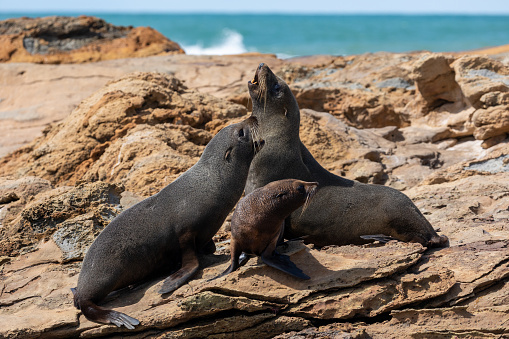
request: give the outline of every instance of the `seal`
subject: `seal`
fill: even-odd
[[[299,210],[295,211],[285,222],[285,237],[289,239],[303,236],[307,236],[305,240],[318,246],[333,245],[360,244],[367,243],[369,238],[384,240],[384,235],[403,241],[418,242],[425,246],[445,246],[449,243],[447,237],[438,235],[430,224],[410,199],[401,192],[386,186],[365,184],[332,174],[321,166],[302,143],[299,136],[300,112],[296,99],[287,84],[273,73],[267,65],[259,64],[253,80],[248,82],[248,86],[253,105],[253,115],[258,119],[260,135],[266,142],[264,147],[252,162],[246,186],[246,194],[273,181],[288,178],[319,182],[320,189],[311,202],[305,214],[298,218]]]
[[[293,211],[302,206],[304,211],[315,193],[318,183],[291,179],[286,179],[273,182],[255,190],[240,200],[232,217],[231,226],[231,264],[219,277],[230,273],[236,270],[248,260],[239,263],[239,257],[243,254],[260,256],[262,261],[269,266],[273,267],[300,279],[310,279],[285,255],[281,255],[275,250],[284,229],[284,221]]]
[[[142,281],[162,272],[171,273],[164,281],[159,293],[170,293],[189,280],[199,268],[198,255],[202,253],[214,253],[215,247],[212,238],[243,194],[250,164],[256,152],[262,147],[263,141],[253,140],[257,126],[256,118],[251,117],[241,122],[225,127],[209,142],[197,163],[158,193],[142,201],[119,214],[99,235],[90,247],[84,259],[78,281],[77,288],[73,289],[75,306],[80,309],[85,317],[94,322],[124,326],[130,329],[139,324],[138,320],[122,313],[96,306],[102,300],[111,292]]]

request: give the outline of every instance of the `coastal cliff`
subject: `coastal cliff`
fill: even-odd
[[[14,62],[0,64],[5,80],[0,86],[1,142],[4,156],[0,161],[0,337],[162,337],[311,338],[315,337],[376,338],[387,337],[410,338],[444,337],[495,338],[509,334],[509,69],[509,53],[487,54],[479,51],[460,54],[428,53],[377,53],[342,57],[314,56],[282,60],[270,55],[204,56],[175,55],[153,56],[78,64],[46,65]],[[205,146],[221,128],[246,117],[251,109],[246,85],[260,61],[266,63],[291,86],[301,108],[301,139],[318,161],[331,172],[362,182],[387,185],[405,192],[437,230],[450,238],[450,248],[427,250],[418,244],[395,242],[357,246],[331,246],[322,248],[296,243],[285,250],[312,280],[301,283],[251,258],[247,265],[222,279],[206,282],[229,266],[229,218],[215,237],[217,253],[202,259],[202,269],[194,279],[167,297],[156,293],[163,281],[159,279],[116,293],[103,305],[126,313],[142,321],[134,331],[88,322],[73,305],[70,288],[75,286],[84,254],[95,237],[118,213],[169,184],[198,160]]]

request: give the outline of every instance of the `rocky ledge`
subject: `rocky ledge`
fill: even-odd
[[[29,18],[25,17],[0,21],[0,62],[30,62],[55,64],[64,63],[79,63],[133,57],[141,57],[153,55],[184,53],[178,44],[169,40],[154,29],[147,27],[125,27],[112,25],[99,18],[87,16],[71,17],[52,16],[41,18]]]
[[[380,53],[345,57],[319,56],[282,61],[270,55],[207,57],[176,55],[119,60],[79,65],[0,64],[8,79],[0,106],[6,124],[14,111],[21,115],[36,112],[57,121],[40,128],[40,134],[0,160],[0,337],[128,337],[299,338],[327,337],[350,338],[501,338],[509,335],[509,171],[508,124],[509,60],[507,54],[488,55],[480,54],[453,55],[430,53],[395,54]],[[211,282],[206,281],[224,270],[229,262],[229,219],[215,237],[217,253],[201,258],[202,269],[194,279],[167,297],[157,294],[163,277],[112,294],[104,304],[138,318],[142,323],[134,331],[88,322],[73,305],[70,288],[75,286],[84,254],[98,233],[121,211],[164,187],[196,162],[208,141],[220,128],[244,118],[250,110],[246,87],[258,63],[264,61],[289,83],[301,106],[301,138],[318,161],[333,172],[359,181],[389,185],[405,192],[439,232],[451,238],[449,248],[427,250],[417,244],[394,242],[367,245],[318,248],[296,242],[282,249],[312,280],[299,282],[253,259],[236,272]],[[19,100],[20,88],[35,94]],[[51,109],[36,111],[51,102]],[[74,88],[67,82],[72,73]]]

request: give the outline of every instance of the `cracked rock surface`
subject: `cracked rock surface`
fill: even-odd
[[[224,56],[162,56],[75,65],[0,64],[0,70],[11,80],[1,85],[0,118],[7,123],[0,127],[15,130],[34,131],[21,147],[0,159],[0,338],[102,337],[169,338],[325,338],[502,338],[509,335],[509,152],[507,134],[508,55],[414,53],[408,54],[378,53],[346,57],[321,56],[281,60],[269,55]],[[75,286],[84,254],[96,236],[121,211],[166,186],[197,161],[206,144],[222,127],[245,118],[250,110],[246,85],[258,63],[264,61],[289,83],[301,106],[301,139],[322,166],[339,175],[369,183],[389,185],[406,193],[440,234],[448,235],[451,247],[428,250],[418,244],[397,242],[356,246],[331,246],[319,248],[296,241],[280,249],[312,279],[300,282],[252,258],[245,266],[226,276],[208,282],[229,266],[229,218],[215,237],[217,252],[201,258],[201,269],[192,281],[165,297],[157,294],[164,276],[111,294],[102,305],[137,317],[141,323],[134,331],[90,322],[73,306],[71,288]],[[53,122],[42,130],[36,121]],[[30,118],[30,114],[40,114],[40,120]],[[9,125],[15,115],[20,121]],[[17,94],[26,91],[23,99]]]

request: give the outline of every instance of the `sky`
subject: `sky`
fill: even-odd
[[[189,12],[212,13],[295,13],[324,13],[328,14],[370,13],[433,14],[443,13],[474,14],[509,14],[509,0],[384,0],[310,0],[306,1],[294,0],[258,0],[254,1],[188,0],[90,0],[83,1],[62,0],[0,0],[0,12],[83,12],[124,12],[139,13],[143,12],[154,13],[174,13]]]

